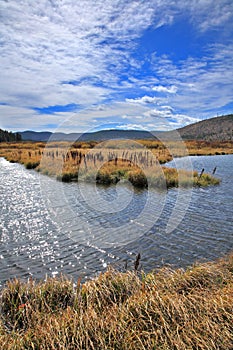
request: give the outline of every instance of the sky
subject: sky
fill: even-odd
[[[83,132],[117,128],[122,129],[167,130],[178,128],[205,119],[233,112],[233,0],[56,0],[0,0],[0,128],[15,131],[32,130],[36,131]]]

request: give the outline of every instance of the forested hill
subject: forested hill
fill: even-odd
[[[5,130],[0,129],[0,142],[8,142],[21,141],[21,135],[18,133],[9,132]]]
[[[194,140],[217,141],[226,141],[230,140],[233,141],[233,114],[229,114],[231,115],[227,115],[204,120],[184,127],[177,130],[180,134],[183,139],[188,140]]]

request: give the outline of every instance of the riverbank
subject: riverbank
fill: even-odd
[[[179,350],[194,349],[231,350],[233,345],[233,319],[232,308],[233,286],[233,254],[214,262],[196,264],[186,270],[165,268],[146,274],[136,271],[120,272],[110,269],[98,277],[83,284],[78,280],[74,288],[73,281],[64,277],[37,282],[30,280],[26,283],[15,280],[8,282],[6,286],[1,292],[1,306],[0,340],[1,348],[6,350],[37,349],[131,349],[175,349]]]
[[[98,144],[81,142],[71,145],[65,142],[49,143],[36,143],[28,142],[5,144],[0,144],[0,156],[4,157],[11,162],[17,162],[25,165],[26,169],[34,169],[44,174],[56,177],[58,180],[66,182],[77,181],[95,182],[101,184],[113,184],[122,181],[129,181],[136,187],[146,187],[150,186],[160,188],[201,186],[216,185],[220,181],[210,174],[201,173],[201,170],[192,172],[183,170],[178,172],[176,170],[160,166],[174,157],[186,156],[188,153],[197,155],[229,154],[233,153],[233,148],[230,142],[209,143],[193,141],[187,142],[185,146],[179,142],[171,142],[165,146],[160,141],[142,141],[134,142],[122,140]]]

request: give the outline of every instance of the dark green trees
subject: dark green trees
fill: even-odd
[[[0,142],[8,142],[21,141],[21,135],[18,133],[9,132],[5,130],[0,129]]]

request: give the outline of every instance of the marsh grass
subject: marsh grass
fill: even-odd
[[[6,350],[37,349],[45,350],[50,349],[141,349],[171,349],[184,350],[189,349],[210,350],[230,350],[233,346],[233,255],[229,255],[224,259],[214,262],[193,265],[186,270],[181,269],[175,270],[167,267],[147,274],[136,271],[120,272],[110,268],[98,277],[83,284],[78,280],[75,287],[72,280],[62,277],[37,283],[32,280],[24,283],[17,279],[9,282],[1,292],[1,308],[0,341],[1,348]]]
[[[3,156],[11,162],[18,162],[25,165],[26,169],[35,169],[43,174],[56,177],[60,181],[68,182],[80,180],[90,182],[96,182],[102,184],[111,184],[127,180],[137,187],[148,187],[148,185],[153,187],[164,188],[166,183],[166,188],[182,186],[185,187],[215,185],[220,181],[207,173],[199,178],[196,172],[192,173],[181,171],[177,173],[176,169],[170,169],[163,167],[159,168],[159,164],[162,164],[172,159],[171,151],[174,156],[184,156],[184,145],[179,142],[168,142],[167,147],[158,141],[141,140],[132,144],[124,140],[115,141],[106,143],[106,148],[103,148],[104,142],[99,145],[95,143],[78,143],[71,145],[65,142],[41,143],[34,143],[26,142],[24,143],[0,144],[0,156]],[[190,141],[185,143],[190,154],[212,154],[233,153],[232,142],[214,142],[216,143],[204,142]]]
[[[214,177],[209,174],[204,174],[200,177],[196,171],[193,172],[184,170],[179,170],[179,173],[175,168],[170,168],[162,167],[162,171],[154,172],[146,171],[144,172],[140,170],[134,171],[129,172],[128,180],[135,186],[138,187],[148,187],[148,186],[152,187],[165,189],[175,187],[185,187],[183,188],[195,186],[201,187],[220,184],[220,180]]]

